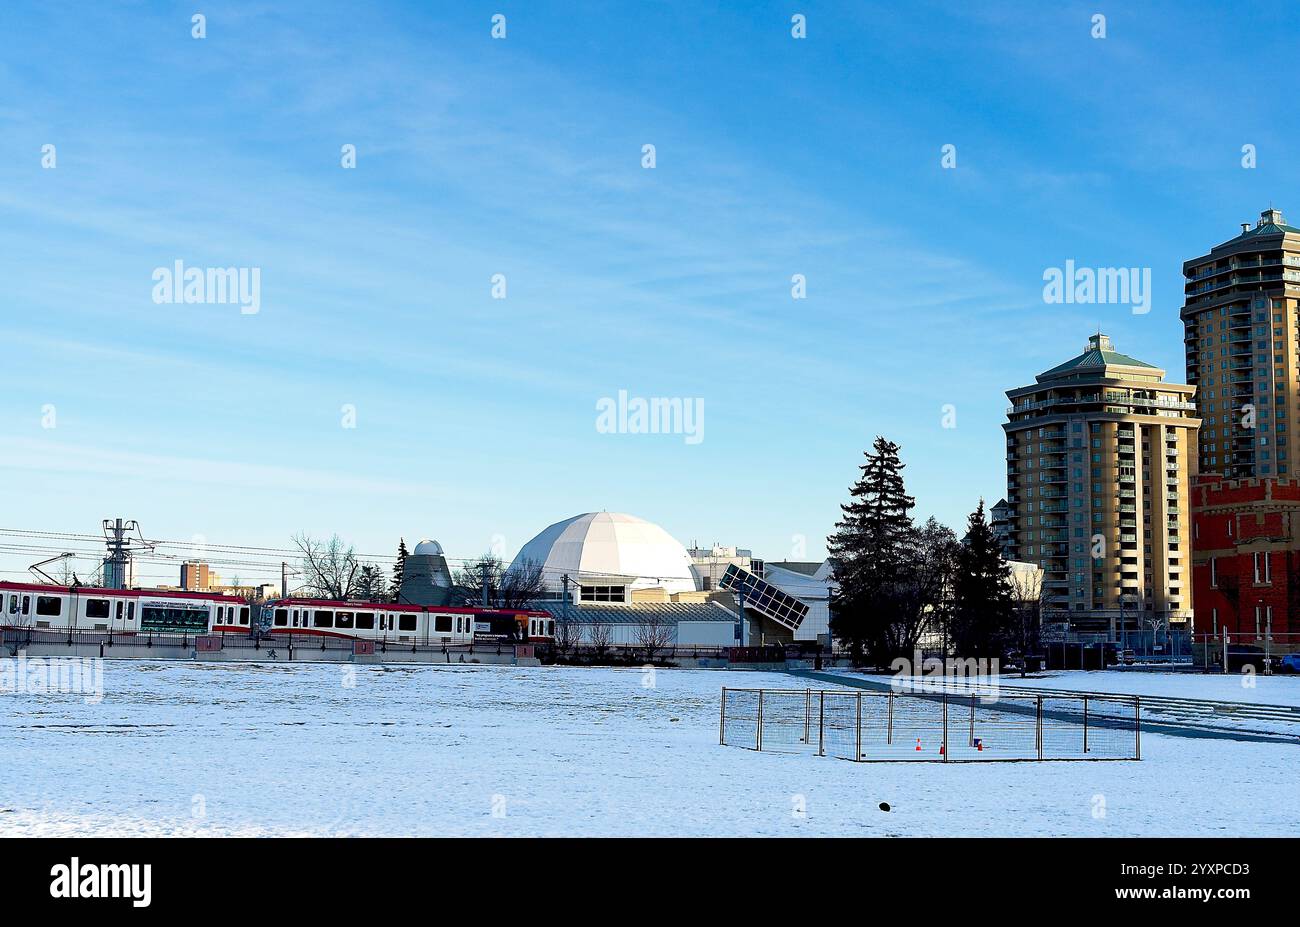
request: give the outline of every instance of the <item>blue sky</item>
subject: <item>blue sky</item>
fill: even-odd
[[[295,532],[340,533],[363,551],[390,552],[399,538],[438,537],[452,556],[473,557],[495,543],[509,555],[546,524],[585,510],[626,511],[660,523],[682,541],[738,543],[772,559],[819,556],[865,448],[878,433],[900,442],[918,512],[958,527],[981,495],[994,502],[1004,491],[1004,392],[1078,352],[1100,324],[1123,350],[1182,377],[1181,262],[1228,238],[1270,204],[1300,214],[1286,73],[1297,32],[1286,4],[879,4],[535,3],[9,3],[0,8],[0,238],[5,257],[0,386],[0,526],[94,533],[103,516],[139,518],[148,536],[283,547]],[[1042,274],[1070,258],[1080,266],[1151,267],[1154,307],[1045,305]],[[153,303],[151,273],[181,259],[189,266],[260,267],[261,308]],[[703,399],[705,439],[597,432],[596,402],[619,393]],[[808,299],[791,300],[791,275],[806,275]],[[793,12],[807,15],[807,39],[790,38]],[[20,571],[33,557],[0,554],[0,568]],[[207,38],[190,37],[195,9],[207,15]],[[490,38],[492,14],[506,15],[507,39]],[[340,167],[341,145],[357,146],[357,168]],[[1258,167],[1242,169],[1242,145],[1257,146]],[[1106,38],[1091,38],[1093,13],[1106,14]],[[656,145],[657,167],[641,168],[642,145]],[[506,276],[507,299],[492,299],[490,279]],[[57,146],[57,168],[40,167],[45,144]],[[956,405],[957,428],[941,428],[944,404]],[[957,168],[940,167],[945,144],[956,145]],[[356,428],[340,427],[344,404],[356,407]]]

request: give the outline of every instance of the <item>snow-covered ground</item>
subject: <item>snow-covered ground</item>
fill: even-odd
[[[1197,672],[1112,670],[1100,671],[1074,671],[1043,671],[1023,678],[1017,672],[995,677],[962,677],[954,684],[979,686],[996,683],[1009,688],[1034,687],[1121,694],[1202,699],[1276,705],[1300,706],[1300,675],[1288,675],[1206,674]],[[851,676],[858,675],[888,683],[890,677],[882,674],[865,674],[845,669],[832,672]]]
[[[1080,671],[1047,672],[1023,679],[1013,673],[1002,678],[1002,683],[1011,686],[1033,686],[1112,693],[1245,702],[1263,704],[1300,706],[1300,676],[1250,676],[1242,674],[1209,674],[1184,672],[1126,671],[1109,670],[1092,672]]]
[[[0,775],[0,835],[49,834],[881,835],[1300,835],[1300,820],[1281,802],[1261,798],[1296,786],[1298,747],[1144,735],[1142,763],[868,764],[718,746],[718,707],[721,686],[801,688],[802,682],[784,674],[670,670],[647,677],[637,670],[471,666],[407,667],[119,662],[105,664],[105,700],[90,705],[77,695],[0,694],[0,731],[5,749]],[[1047,684],[1091,688],[1070,680],[1054,679]]]

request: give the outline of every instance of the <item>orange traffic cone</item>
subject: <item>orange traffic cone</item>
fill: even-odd
[[[940,755],[944,755],[944,746],[941,744],[939,748],[939,753]]]
[[[977,738],[975,742],[977,750],[977,752],[982,752],[983,748],[982,739]]]
[[[920,738],[917,738],[916,744],[915,751],[919,752],[922,750]]]

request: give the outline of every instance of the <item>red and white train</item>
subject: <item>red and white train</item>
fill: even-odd
[[[250,631],[253,626],[252,610],[247,602],[237,597],[216,594],[158,590],[120,589],[0,582],[0,625],[53,630],[108,631],[124,633],[179,633],[202,634],[226,631]]]
[[[347,602],[301,598],[286,598],[267,603],[263,610],[263,625],[270,634],[311,634],[369,640],[429,645],[492,642],[522,643],[553,640],[555,631],[553,616],[544,611],[533,610]]]
[[[44,630],[206,634],[229,632],[312,635],[426,645],[485,643],[523,643],[554,640],[554,619],[548,612],[535,610],[426,606],[289,598],[264,603],[259,614],[242,598],[216,594],[164,590],[118,589],[0,582],[0,625]]]

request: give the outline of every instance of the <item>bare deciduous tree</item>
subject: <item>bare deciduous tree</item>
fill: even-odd
[[[1042,625],[1045,609],[1044,590],[1041,571],[1012,569],[1009,576],[1012,596],[1013,619],[1010,631],[1011,643],[1025,658],[1040,651]],[[1027,659],[1021,659],[1021,676],[1026,675]]]
[[[672,642],[674,635],[674,626],[659,613],[651,613],[646,615],[642,623],[638,626],[636,638],[638,645],[646,651],[646,658],[648,662],[653,662],[658,651],[664,649]]]
[[[556,646],[562,655],[566,655],[581,643],[581,625],[573,618],[561,611],[556,620]]]
[[[459,589],[464,602],[470,605],[483,604],[483,587],[487,587],[487,603],[488,607],[513,609],[522,608],[547,592],[542,564],[529,560],[518,562],[506,567],[499,558],[487,553],[456,571],[452,581]]]
[[[306,534],[294,536],[293,540],[302,554],[303,587],[312,595],[328,599],[346,601],[356,595],[360,568],[353,547],[347,544],[336,534],[327,541],[319,541]]]
[[[590,644],[596,651],[598,657],[603,658],[610,648],[612,641],[612,628],[610,624],[602,620],[598,619],[591,622],[588,626],[588,640]]]

